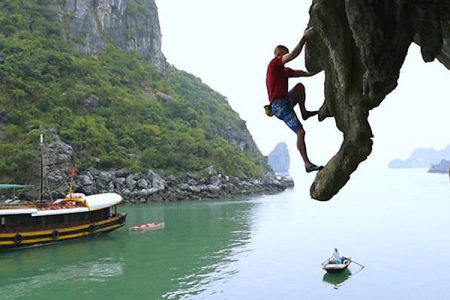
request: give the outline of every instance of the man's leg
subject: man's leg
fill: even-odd
[[[318,111],[310,111],[306,110],[305,103],[306,98],[305,89],[304,85],[302,83],[298,83],[293,89],[297,97],[296,98],[297,103],[299,104],[300,110],[303,120],[307,120],[310,117],[314,116],[318,114]]]
[[[304,162],[306,172],[319,171],[324,167],[322,166],[318,166],[312,163],[311,162],[308,157],[306,148],[305,137],[305,131],[302,127],[301,129],[297,131],[297,147]]]
[[[297,135],[297,147],[304,162],[306,172],[319,171],[322,167],[317,166],[311,163],[308,157],[305,142],[305,132],[302,125],[299,120],[293,109],[293,98],[295,97],[290,97],[289,101],[280,100],[273,102],[272,106],[272,110],[275,116],[279,119],[285,122],[288,127]]]
[[[301,128],[297,133],[297,147],[304,162],[305,167],[307,167],[311,165],[312,164],[309,159],[307,153],[305,141],[305,132],[303,128]]]

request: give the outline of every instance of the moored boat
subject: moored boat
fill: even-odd
[[[115,193],[108,193],[86,196],[80,193],[70,193],[65,198],[54,201],[43,201],[33,202],[21,201],[14,199],[0,203],[0,250],[12,249],[49,243],[105,233],[121,227],[125,224],[126,214],[117,212],[117,205],[122,201],[122,197]]]

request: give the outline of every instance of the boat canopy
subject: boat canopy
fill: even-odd
[[[86,197],[86,201],[87,205],[89,208],[89,210],[96,210],[101,209],[119,204],[122,200],[122,198],[119,194],[113,193],[104,193],[102,194],[98,194],[87,196]]]
[[[9,207],[5,204],[0,210],[0,215],[9,215],[26,214],[30,214],[34,217],[37,216],[41,216],[63,214],[75,213],[92,211],[114,206],[118,204],[122,201],[122,197],[118,194],[114,193],[104,193],[102,194],[91,195],[85,197],[86,207],[63,208],[59,209],[52,209],[40,210],[35,207],[20,207],[14,208],[13,206]],[[58,200],[54,202],[59,202],[62,200]]]

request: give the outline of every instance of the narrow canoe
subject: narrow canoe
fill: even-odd
[[[128,229],[131,231],[143,231],[159,229],[166,227],[164,222],[159,222],[161,223],[148,223],[140,225],[133,226]]]

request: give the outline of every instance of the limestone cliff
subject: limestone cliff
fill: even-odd
[[[450,145],[445,148],[441,150],[436,150],[433,148],[421,148],[415,149],[411,155],[405,160],[396,159],[389,162],[389,168],[429,168],[433,164],[438,164],[441,160],[445,159],[450,160]]]
[[[450,161],[443,159],[438,163],[436,164],[432,164],[428,171],[430,173],[441,173],[446,174],[450,172]]]
[[[285,173],[289,172],[290,162],[289,152],[288,151],[287,144],[283,142],[280,143],[279,142],[268,156],[268,162],[269,164],[276,173]]]
[[[450,0],[313,0],[310,10],[310,18],[309,25],[314,27],[314,34],[306,46],[306,66],[309,71],[325,71],[325,99],[319,113],[319,121],[329,117],[335,118],[337,128],[343,132],[343,142],[338,152],[317,175],[310,191],[313,198],[319,200],[329,200],[344,186],[360,163],[366,159],[372,150],[372,133],[368,118],[370,110],[380,105],[386,95],[396,88],[400,70],[410,45],[414,42],[420,46],[423,60],[428,63],[436,58],[450,70]]]
[[[0,1],[0,157],[7,159],[0,163],[0,181],[33,184],[40,180],[41,147],[44,152],[45,189],[55,195],[66,192],[70,166],[76,164],[81,180],[75,179],[75,189],[82,187],[86,193],[96,193],[112,189],[127,196],[123,183],[124,173],[141,174],[137,180],[148,179],[148,169],[165,175],[170,174],[182,183],[196,176],[198,185],[188,183],[194,191],[203,192],[195,195],[204,197],[203,190],[215,193],[231,183],[236,183],[236,190],[256,191],[245,187],[252,186],[265,191],[264,183],[272,182],[277,190],[285,185],[268,172],[267,160],[257,148],[245,123],[231,107],[225,97],[213,90],[193,75],[166,64],[160,48],[161,37],[155,0],[73,0],[23,1]],[[221,176],[219,180],[203,181],[202,171],[209,166],[214,166]],[[131,185],[134,189],[148,187],[144,194],[153,194],[155,186],[144,183]],[[39,134],[47,128],[55,128],[44,134],[44,145],[39,147]],[[169,193],[178,195],[178,185]],[[174,199],[169,195],[163,199]]]
[[[68,41],[76,45],[80,52],[86,55],[95,54],[103,50],[107,47],[109,42],[127,51],[137,51],[152,62],[159,70],[164,71],[166,64],[166,60],[161,50],[161,35],[157,8],[154,0],[67,0],[62,2],[57,8],[59,12],[58,18],[67,25],[67,37]]]

